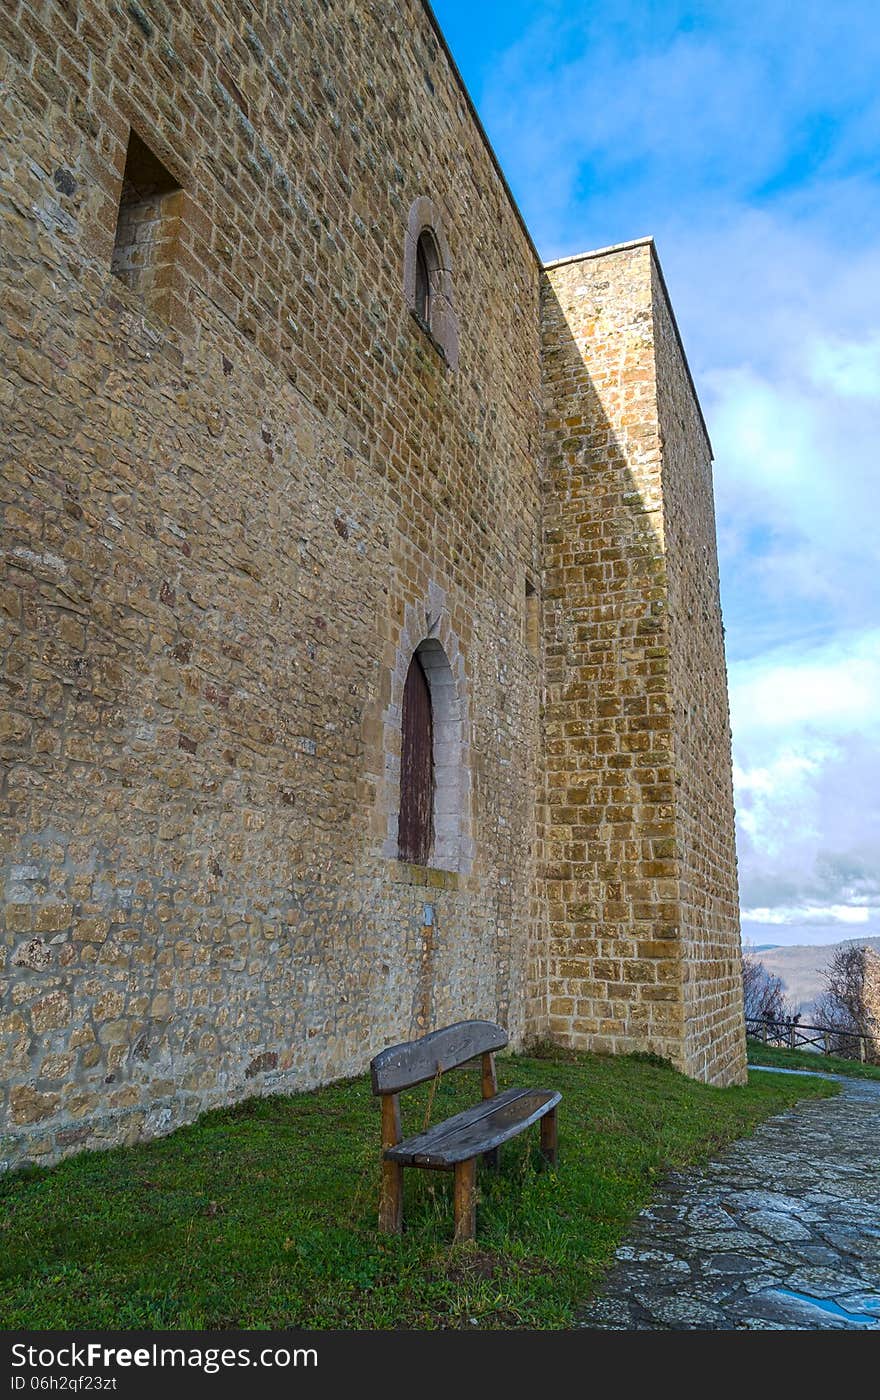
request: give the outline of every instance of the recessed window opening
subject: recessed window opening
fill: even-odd
[[[432,284],[436,277],[439,261],[435,242],[430,232],[426,230],[419,236],[416,253],[416,273],[415,306],[416,313],[425,325],[430,328],[433,308],[433,289]]]
[[[118,213],[111,267],[112,273],[133,290],[145,296],[170,287],[179,234],[181,189],[174,178],[138,135],[131,130],[128,146]]]
[[[416,298],[415,309],[425,324],[429,324],[430,310],[430,286],[427,262],[425,255],[423,240],[420,238],[417,250],[416,279]]]
[[[459,323],[456,309],[452,261],[449,247],[444,233],[442,212],[437,204],[427,196],[419,196],[410,207],[404,244],[403,289],[408,310],[450,369],[457,370],[459,358]]]
[[[428,681],[417,652],[412,657],[406,678],[403,697],[400,796],[398,835],[399,859],[412,864],[427,865],[431,855],[434,837],[434,811],[435,789],[433,709]]]
[[[527,649],[537,659],[540,651],[540,600],[535,586],[530,577],[525,578],[525,609],[524,638]]]

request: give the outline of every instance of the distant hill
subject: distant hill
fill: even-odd
[[[788,997],[800,1010],[803,1015],[808,1016],[814,1001],[824,989],[824,973],[836,948],[846,945],[869,946],[880,952],[880,936],[842,940],[836,944],[753,947],[749,950],[761,962],[768,972],[781,978],[785,985]]]

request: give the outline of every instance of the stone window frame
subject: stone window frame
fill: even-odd
[[[459,324],[455,303],[452,260],[444,230],[442,214],[436,203],[428,196],[420,196],[413,203],[409,212],[405,241],[403,286],[405,299],[411,315],[451,369],[457,369],[459,361]],[[417,307],[417,276],[418,254],[420,239],[428,254],[430,285],[430,322],[424,319]]]
[[[389,703],[383,715],[384,805],[387,817],[382,856],[399,863],[398,832],[400,793],[403,693],[409,666],[417,652],[428,683],[433,714],[434,794],[434,841],[426,868],[468,875],[472,870],[474,855],[471,814],[471,763],[465,663],[446,613],[437,614],[407,605],[396,652]]]

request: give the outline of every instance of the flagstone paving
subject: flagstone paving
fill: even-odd
[[[741,1140],[708,1166],[670,1175],[661,1194],[639,1216],[632,1231],[616,1253],[616,1262],[601,1294],[579,1315],[578,1327],[617,1330],[739,1329],[748,1330],[880,1330],[880,1082],[842,1079],[838,1097],[811,1102],[762,1124],[751,1138]]]

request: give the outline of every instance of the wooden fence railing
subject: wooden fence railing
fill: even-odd
[[[747,1031],[755,1038],[766,1044],[792,1049],[808,1046],[823,1054],[835,1054],[865,1062],[869,1058],[870,1050],[869,1037],[862,1033],[831,1027],[805,1025],[794,1019],[775,1020],[746,1017]]]

